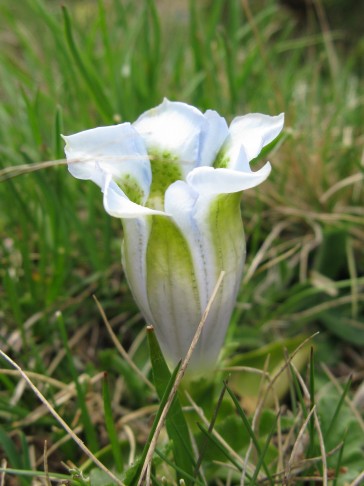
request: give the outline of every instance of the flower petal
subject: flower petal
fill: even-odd
[[[192,257],[200,297],[201,313],[205,310],[221,271],[225,272],[223,283],[210,311],[201,337],[195,353],[192,358],[191,366],[200,369],[206,369],[214,363],[221,348],[234,305],[239,285],[245,257],[245,247],[243,230],[239,207],[240,201],[240,194],[232,194],[208,196],[198,194],[194,189],[184,182],[178,180],[168,189],[165,200],[165,208],[172,217],[187,241]],[[185,306],[189,302],[185,298]]]
[[[263,147],[275,139],[283,128],[284,118],[284,113],[277,116],[272,116],[256,113],[235,118],[229,128],[229,134],[214,164],[215,168],[225,168],[236,169],[236,165],[242,153],[242,149],[246,156],[247,161],[250,161],[259,155]]]
[[[187,183],[200,194],[207,195],[213,195],[239,192],[256,186],[263,182],[269,175],[272,167],[268,161],[261,169],[255,172],[239,172],[235,170],[227,169],[215,169],[211,167],[199,167],[190,172],[187,177]]]
[[[142,206],[131,201],[127,196],[112,179],[111,174],[103,174],[104,176],[102,189],[104,194],[103,202],[106,212],[112,216],[120,218],[137,218],[141,216],[146,216],[156,214],[165,216],[164,212],[154,210],[144,206]]]
[[[154,323],[153,317],[150,309],[147,292],[147,280],[146,257],[147,248],[151,226],[151,217],[141,217],[134,219],[122,219],[123,231],[124,237],[122,245],[122,265],[127,278],[128,283],[134,298],[140,309],[147,323],[151,324]]]
[[[133,125],[137,131],[142,137],[147,147],[148,153],[156,158],[160,156],[164,159],[178,160],[184,177],[194,167],[198,165],[199,161],[199,147],[201,130],[205,130],[206,121],[204,116],[197,108],[181,102],[174,102],[164,99],[163,103],[141,115]]]
[[[219,115],[216,111],[211,110],[207,110],[204,115],[208,125],[201,135],[201,143],[199,160],[198,165],[201,166],[212,166],[213,163],[223,143],[229,134],[228,126],[224,118]]]
[[[153,322],[158,340],[167,359],[175,365],[179,360],[184,358],[190,345],[201,316],[200,298],[196,282],[196,276],[189,246],[186,241],[186,236],[181,232],[172,219],[153,216],[146,257],[147,279],[147,289],[148,301],[153,318]]]
[[[151,173],[150,162],[143,141],[132,126],[128,122],[117,126],[101,127],[84,131],[64,138],[66,142],[65,152],[68,160],[70,173],[76,178],[90,180],[101,186],[103,182],[102,173],[110,174],[113,178],[134,202],[145,203],[148,196],[151,182]]]

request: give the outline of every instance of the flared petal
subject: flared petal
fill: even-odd
[[[201,135],[200,153],[199,157],[198,166],[212,166],[215,159],[223,143],[229,134],[228,126],[224,118],[219,115],[216,111],[211,110],[207,110],[204,115],[208,125]]]
[[[240,194],[208,195],[200,195],[194,189],[184,182],[178,181],[168,189],[165,200],[166,210],[172,217],[187,241],[192,257],[200,297],[201,315],[205,309],[221,271],[225,272],[224,280],[210,312],[201,337],[191,363],[191,368],[206,369],[214,363],[221,348],[234,305],[242,273],[245,257],[245,247],[244,236],[239,206],[240,200]]]
[[[148,152],[152,158],[151,162],[153,166],[153,157],[156,162],[160,159],[178,163],[183,179],[190,170],[199,164],[200,142],[201,131],[205,130],[207,123],[205,117],[197,108],[181,102],[174,102],[164,99],[163,103],[141,115],[133,125],[144,141],[147,147]]]
[[[245,165],[253,159],[258,156],[262,148],[274,140],[282,130],[284,121],[284,113],[277,116],[272,116],[255,113],[235,118],[229,128],[229,135],[226,139],[213,165],[216,168],[227,168],[236,170],[238,165]]]
[[[91,180],[101,187],[103,183],[102,174],[110,174],[132,201],[140,204],[144,204],[149,194],[152,177],[149,158],[143,140],[129,123],[125,123],[116,126],[102,127],[84,131],[76,134],[64,137],[66,143],[65,152],[67,157],[69,170],[73,176],[80,179]]]
[[[112,216],[124,219],[137,218],[142,216],[146,216],[156,214],[163,216],[165,215],[163,212],[154,210],[144,206],[142,206],[131,201],[127,196],[112,179],[111,174],[103,174],[103,184],[102,188],[104,195],[103,201],[106,212]]]
[[[207,196],[212,195],[234,193],[255,187],[264,181],[269,175],[272,167],[268,161],[260,170],[254,172],[250,171],[244,172],[240,172],[229,169],[215,169],[211,167],[203,167],[197,168],[190,172],[187,177],[187,183],[195,190],[199,193]]]

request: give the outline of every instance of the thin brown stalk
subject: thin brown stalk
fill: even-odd
[[[120,486],[124,486],[124,484],[107,468],[104,465],[87,447],[84,443],[74,432],[52,406],[44,396],[39,390],[33,383],[26,373],[21,369],[19,365],[12,360],[7,354],[0,350],[0,355],[12,366],[18,371],[21,376],[27,383],[32,390],[38,398],[45,406],[65,431],[71,436],[74,441],[79,447],[92,461],[96,465],[106,473],[116,484]]]
[[[328,486],[328,477],[327,456],[321,426],[319,420],[315,407],[313,407],[313,412],[315,424],[316,431],[318,436],[321,455],[322,460],[323,474],[322,481],[324,486]],[[294,371],[299,381],[304,393],[305,397],[309,400],[311,399],[309,391],[300,374],[292,362],[291,364],[292,368]]]
[[[217,431],[216,429],[212,429],[212,434],[224,447],[229,453],[237,462],[243,466],[243,462],[241,456],[235,451],[230,446]],[[196,403],[192,398],[186,390],[185,392],[186,396],[191,405],[198,416],[202,421],[207,428],[210,423],[206,416],[204,414],[203,410]],[[254,469],[253,465],[249,465],[249,469],[250,473],[253,473]],[[233,466],[234,470],[237,469]]]
[[[338,191],[350,185],[355,184],[364,180],[364,174],[360,173],[356,173],[346,178],[341,180],[332,186],[323,194],[322,195],[319,200],[322,203],[324,203]]]
[[[115,347],[123,358],[142,381],[153,391],[155,389],[153,385],[135,364],[118,339],[112,328],[102,307],[99,301],[94,294],[93,297],[97,306],[106,328]]]
[[[48,458],[48,453],[47,442],[45,439],[44,443],[43,458],[44,458],[43,465],[44,463],[45,481],[47,486],[51,486],[51,482],[49,477]]]

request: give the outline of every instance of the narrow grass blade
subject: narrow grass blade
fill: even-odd
[[[137,485],[142,469],[145,460],[151,443],[155,432],[157,427],[164,408],[167,402],[177,376],[179,370],[182,362],[179,362],[172,374],[161,400],[160,405],[157,412],[155,417],[149,434],[142,453],[136,462],[125,474],[124,480],[129,486],[133,486]]]
[[[202,424],[198,423],[197,424],[198,428],[199,428],[206,438],[219,449],[232,464],[241,472],[242,472],[242,467],[223,445],[222,445],[220,441],[210,433],[209,432]]]
[[[110,103],[103,90],[97,77],[96,76],[85,63],[82,58],[74,39],[71,18],[67,9],[64,5],[62,7],[64,22],[66,36],[69,48],[74,59],[75,63],[94,98],[99,108],[100,112],[104,115],[105,119],[110,121],[112,118],[113,110]]]
[[[264,454],[262,457],[262,451],[261,449],[255,433],[251,426],[251,425],[248,419],[237,398],[230,388],[227,385],[226,388],[235,405],[236,409],[244,424],[244,425],[248,432],[252,440],[258,454],[262,459],[262,465],[267,476],[269,478],[270,484],[274,484],[269,470],[264,461]]]
[[[332,486],[337,486],[338,482],[339,474],[340,476],[340,471],[342,463],[343,455],[345,445],[346,435],[343,440],[343,442],[340,448],[339,452],[335,469],[335,472]]]
[[[343,403],[344,405],[345,397],[346,397],[351,386],[352,380],[351,376],[350,376],[344,388],[337,405],[332,418],[326,432],[325,437],[325,441],[327,444],[330,435],[334,428],[337,419],[338,419]]]
[[[192,478],[195,465],[193,457],[193,451],[187,423],[184,417],[183,412],[178,397],[176,397],[172,405],[166,420],[166,424],[168,435],[173,444],[174,459],[179,471],[185,471],[187,475],[181,475],[180,478],[185,480],[189,484],[188,476]],[[154,381],[159,398],[162,399],[168,384],[171,378],[171,374],[161,351],[160,347],[153,330],[149,329],[147,333],[153,372]]]
[[[310,404],[310,411],[315,407],[315,386],[314,363],[314,357],[313,348],[311,347],[310,361],[309,376],[309,382]],[[308,451],[308,457],[315,456],[315,420],[314,416],[312,416],[308,425],[308,429],[310,440]]]
[[[123,464],[122,453],[118,438],[117,432],[113,418],[112,410],[110,393],[108,384],[107,379],[107,375],[105,372],[103,383],[103,395],[104,411],[105,423],[109,438],[117,472],[123,472]]]
[[[63,125],[62,110],[60,106],[58,106],[57,105],[55,114],[54,131],[53,137],[54,139],[54,156],[56,160],[64,158],[64,154],[63,143],[61,136],[61,134],[63,131]]]
[[[223,398],[225,394],[226,388],[226,382],[224,382],[224,385],[219,397],[217,404],[214,411],[213,417],[210,423],[208,431],[210,435],[214,427],[218,413],[222,403]],[[207,437],[205,441],[202,445],[200,449],[200,452],[194,473],[196,477],[207,449],[207,444],[208,442]]]
[[[269,434],[267,438],[264,446],[262,450],[260,451],[256,468],[253,475],[251,479],[251,485],[255,485],[261,468],[264,464],[264,459],[269,447],[272,438],[277,426],[277,422],[279,417],[279,414],[277,414],[275,421]],[[271,485],[275,485],[273,479],[270,474],[269,470],[266,471],[268,479]]]
[[[79,382],[77,372],[73,360],[72,354],[69,347],[65,325],[61,312],[57,312],[56,317],[61,337],[66,353],[68,363],[69,371],[75,384],[79,404],[84,428],[87,440],[87,445],[90,450],[94,452],[99,449],[98,442],[95,429],[90,418],[87,408],[85,398],[85,394]]]
[[[162,458],[164,462],[174,469],[186,478],[185,481],[187,479],[189,483],[193,484],[195,486],[201,486],[205,485],[194,477],[189,475],[183,470],[182,470],[175,464],[164,454],[158,449],[156,449],[156,453]]]

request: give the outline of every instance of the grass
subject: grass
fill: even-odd
[[[248,263],[218,372],[212,381],[182,384],[179,393],[178,421],[162,429],[148,474],[155,484],[174,484],[176,477],[195,484],[359,484],[363,475],[363,413],[360,384],[363,376],[364,226],[363,195],[363,92],[362,73],[363,38],[351,46],[343,46],[341,31],[328,31],[321,2],[316,2],[321,14],[299,30],[293,17],[274,2],[213,1],[209,8],[202,2],[176,2],[173,6],[151,0],[139,2],[109,0],[68,2],[25,0],[20,4],[6,0],[0,4],[0,202],[1,348],[16,364],[2,358],[0,380],[0,433],[1,481],[27,486],[36,477],[41,485],[68,480],[73,484],[108,485],[121,480],[133,485],[145,445],[151,441],[152,419],[161,415],[169,397],[162,390],[175,383],[167,374],[154,390],[144,324],[128,290],[120,262],[121,226],[103,212],[99,189],[67,176],[60,133],[68,134],[100,125],[131,120],[166,97],[217,110],[228,119],[245,112],[286,113],[285,134],[262,157],[272,161],[273,174],[263,187],[245,192],[242,204],[248,247]],[[188,424],[192,445],[177,435],[183,419]],[[29,378],[36,387],[36,393],[25,384]],[[87,446],[82,450],[74,434]],[[114,345],[116,335],[123,347]],[[41,393],[47,406],[39,404]],[[96,294],[100,307],[91,297]]]

